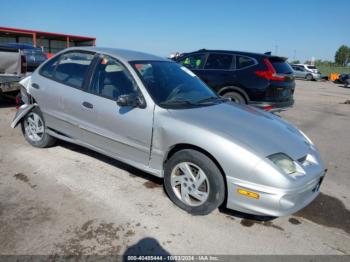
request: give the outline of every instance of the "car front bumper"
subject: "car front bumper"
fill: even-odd
[[[318,74],[312,73],[314,81],[315,80],[320,80],[321,78],[321,74]]]
[[[244,181],[239,181],[232,177],[227,177],[228,198],[227,199],[227,208],[254,215],[273,216],[277,217],[281,216],[285,216],[296,212],[308,205],[310,203],[318,196],[320,187],[326,173],[326,169],[315,176],[302,187],[290,189],[283,189],[267,187]],[[258,198],[250,197],[238,193],[241,189],[251,192],[257,193],[259,196]]]

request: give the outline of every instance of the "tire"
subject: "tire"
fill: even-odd
[[[35,147],[42,148],[49,147],[55,144],[56,139],[51,136],[44,131],[46,131],[46,127],[43,116],[39,108],[34,107],[28,114],[24,116],[21,122],[21,127],[23,135],[29,144]]]
[[[217,208],[223,203],[225,196],[225,184],[224,179],[219,169],[211,159],[205,155],[197,151],[188,149],[177,152],[166,162],[164,176],[164,186],[167,193],[172,202],[182,209],[193,215],[207,215]],[[189,176],[188,169],[191,175]]]
[[[313,76],[311,74],[307,74],[305,78],[306,80],[311,81],[313,80]]]
[[[246,100],[245,99],[240,93],[236,92],[228,92],[222,95],[223,98],[226,98],[238,104],[246,104]]]

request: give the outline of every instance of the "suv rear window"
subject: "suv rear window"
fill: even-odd
[[[205,67],[205,69],[216,69],[227,70],[231,68],[233,56],[228,54],[210,54],[207,60]]]
[[[293,71],[290,65],[286,62],[282,60],[271,60],[270,58],[270,61],[272,64],[274,68],[278,74],[292,74]]]
[[[236,64],[237,69],[241,69],[255,64],[255,61],[251,58],[243,56],[237,56],[237,60]]]

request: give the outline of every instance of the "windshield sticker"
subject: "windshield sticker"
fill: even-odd
[[[182,66],[181,69],[193,77],[196,77],[196,75],[191,71],[185,67]]]

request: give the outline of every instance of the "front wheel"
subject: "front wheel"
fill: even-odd
[[[310,81],[313,80],[313,76],[311,74],[307,74],[309,75],[306,75],[306,80]]]
[[[51,146],[55,143],[56,139],[52,137],[48,134],[46,132],[46,128],[43,116],[39,108],[33,108],[33,110],[28,113],[22,120],[21,122],[21,126],[22,132],[25,138],[28,143],[35,147],[43,148]]]
[[[225,186],[223,177],[220,171],[214,162],[207,156],[197,151],[188,149],[175,153],[167,162],[165,166],[164,183],[165,189],[170,199],[178,206],[189,213],[195,215],[204,215],[208,214],[218,207],[223,203],[225,195]]]

